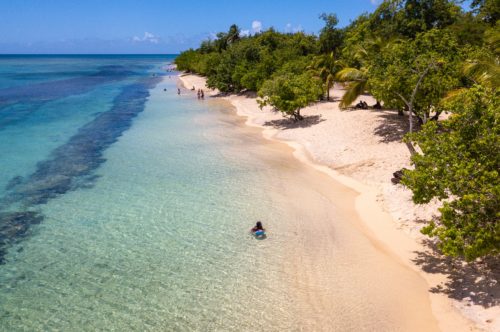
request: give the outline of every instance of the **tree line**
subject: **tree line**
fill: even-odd
[[[486,256],[497,256],[500,252],[500,183],[498,173],[500,169],[500,106],[498,101],[500,76],[500,6],[497,0],[472,0],[470,10],[464,10],[456,0],[384,0],[373,13],[361,15],[345,28],[337,28],[338,20],[335,14],[322,14],[318,17],[325,22],[318,35],[302,33],[281,33],[272,28],[250,36],[242,36],[238,27],[233,25],[214,39],[203,41],[199,47],[182,52],[175,61],[179,70],[200,74],[207,78],[207,85],[224,93],[257,92],[260,107],[268,105],[297,121],[302,120],[301,109],[317,101],[330,99],[329,91],[335,82],[343,84],[346,90],[340,102],[342,108],[349,107],[361,94],[370,93],[377,101],[376,108],[381,107],[398,110],[400,116],[408,116],[408,131],[405,140],[412,154],[413,170],[404,170],[402,183],[413,191],[413,200],[417,203],[426,203],[436,197],[444,202],[439,218],[430,221],[422,232],[438,239],[438,244],[443,253],[471,260]],[[447,120],[437,121],[443,113],[452,113]]]

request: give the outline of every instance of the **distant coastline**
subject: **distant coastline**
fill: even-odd
[[[150,57],[159,56],[178,56],[178,53],[154,53],[150,54],[144,53],[100,53],[18,53],[20,54],[12,53],[0,53],[0,57],[55,57],[59,56],[70,57],[95,57],[118,56],[125,56],[129,57],[140,56],[146,56]]]

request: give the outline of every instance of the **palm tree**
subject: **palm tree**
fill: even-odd
[[[348,82],[346,91],[342,97],[339,107],[345,108],[352,104],[358,97],[364,93],[369,90],[369,86],[367,73],[368,71],[366,67],[362,67],[359,69],[351,67],[346,67],[339,71],[336,76],[337,80],[344,82]]]
[[[335,59],[333,51],[332,53],[321,55],[315,58],[312,64],[308,68],[314,72],[323,82],[326,90],[327,100],[330,100],[330,90],[334,84],[335,74],[338,69],[338,61]]]
[[[240,30],[238,26],[234,24],[232,25],[231,25],[226,37],[227,42],[228,44],[232,44],[236,42],[240,39]]]
[[[463,64],[462,69],[463,74],[475,84],[481,85],[487,88],[494,89],[500,86],[500,33],[498,30],[494,30],[486,35],[485,42],[487,50],[476,57],[472,59],[469,59]],[[443,102],[454,100],[457,100],[469,90],[465,87],[450,91],[447,96],[443,98]]]
[[[379,53],[382,48],[386,46],[388,42],[379,37],[367,40],[364,46],[357,46],[353,55],[354,60],[360,64],[359,68],[344,66],[344,68],[337,72],[335,79],[341,82],[347,82],[347,89],[341,100],[340,105],[341,108],[345,108],[352,104],[360,95],[370,90],[368,76],[370,69],[370,54]],[[378,101],[376,105],[380,105]]]
[[[463,67],[463,73],[475,83],[491,88],[500,86],[500,51],[499,47],[500,39],[500,33],[495,33],[485,40],[490,48],[491,52],[487,52],[483,53],[475,59],[468,60]]]

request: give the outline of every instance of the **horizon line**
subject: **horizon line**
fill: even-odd
[[[161,56],[168,55],[179,55],[181,52],[177,53],[0,53],[0,56],[45,56],[72,55],[92,55],[90,56],[99,55],[163,55]]]

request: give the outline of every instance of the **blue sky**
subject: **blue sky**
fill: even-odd
[[[242,30],[255,31],[272,27],[281,31],[291,31],[302,30],[309,33],[317,33],[322,26],[322,21],[317,18],[321,12],[336,13],[340,20],[340,26],[344,26],[361,13],[374,11],[377,0],[263,0],[243,1],[210,0],[204,1],[184,0],[36,0],[0,0],[0,53],[177,53],[190,47],[196,47],[200,41],[219,31],[226,31],[231,23],[236,23]]]

